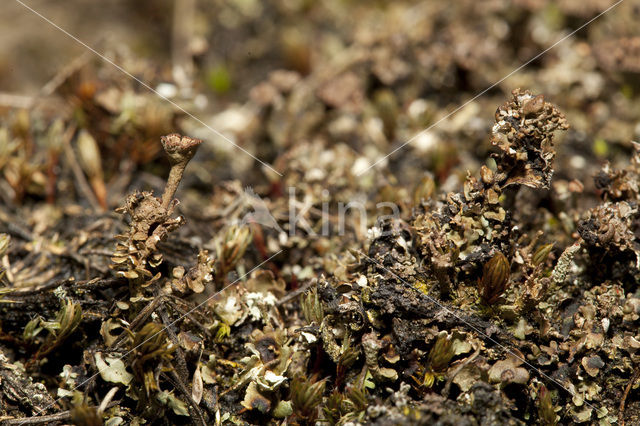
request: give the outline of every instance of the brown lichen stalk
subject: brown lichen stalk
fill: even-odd
[[[167,211],[181,180],[187,164],[195,154],[202,140],[180,135],[176,133],[173,133],[160,138],[164,149],[168,156],[171,164],[171,168],[166,187],[162,197],[162,207]]]

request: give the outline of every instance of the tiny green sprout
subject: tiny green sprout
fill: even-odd
[[[214,339],[216,343],[222,343],[226,337],[230,336],[231,332],[231,329],[229,325],[223,322],[221,322],[216,332],[215,339]]]
[[[316,286],[313,289],[303,295],[301,302],[301,307],[303,315],[308,324],[314,323],[319,326],[321,324],[324,317],[324,312],[323,307],[318,297],[317,290]]]
[[[496,252],[496,254],[484,265],[482,278],[480,282],[480,295],[482,300],[489,305],[495,304],[503,293],[507,288],[509,283],[510,267],[509,261],[507,259],[501,252]]]
[[[42,319],[40,316],[36,316],[36,317],[30,320],[25,327],[23,333],[23,339],[27,341],[33,340],[45,327],[40,326]]]
[[[352,420],[358,422],[359,419],[361,421],[368,404],[365,389],[357,387],[350,387],[347,392],[347,397],[345,401],[346,406],[348,411],[346,418],[348,420]]]
[[[535,251],[531,259],[533,266],[537,266],[544,263],[547,259],[554,245],[552,242],[551,244],[547,244],[540,247]]]
[[[322,409],[324,417],[324,422],[326,422],[330,425],[334,425],[338,424],[341,418],[347,410],[345,402],[345,396],[336,389],[334,390],[327,399],[325,404]]]
[[[338,364],[340,368],[346,369],[355,363],[360,354],[360,350],[356,347],[352,346],[349,333],[345,333],[342,343],[340,356],[339,357]]]
[[[541,385],[538,392],[538,413],[540,421],[540,424],[547,426],[553,426],[557,425],[557,418],[555,410],[550,393],[544,385]]]
[[[66,339],[77,327],[81,321],[82,317],[82,309],[80,305],[68,299],[59,312],[56,318],[56,322],[60,324],[57,334],[57,338],[60,340]]]
[[[326,381],[324,380],[313,383],[307,379],[296,377],[291,383],[290,387],[291,399],[293,406],[295,415],[300,418],[306,420],[311,424],[316,419],[317,413],[317,408],[322,401],[323,396],[325,389]]]
[[[202,140],[180,135],[175,133],[160,137],[164,149],[169,158],[171,165],[170,173],[165,190],[162,196],[162,207],[167,210],[173,199],[183,175],[186,166],[196,153],[197,149],[202,142]]]
[[[157,379],[156,367],[163,371],[167,371],[169,365],[172,358],[172,352],[176,349],[167,342],[167,338],[165,330],[162,325],[154,322],[149,322],[137,332],[133,333],[128,330],[131,340],[132,361],[131,366],[135,376],[139,382],[143,383],[146,396],[150,395],[152,391],[159,390]]]
[[[428,368],[423,381],[423,386],[427,387],[427,388],[432,386],[436,378],[439,378],[446,370],[450,362],[454,355],[453,340],[451,335],[444,331],[439,333],[439,334],[428,356]]]
[[[219,262],[219,274],[215,275],[219,279],[224,279],[229,271],[233,269],[237,263],[243,256],[248,246],[252,241],[253,235],[250,228],[246,226],[239,226],[233,225],[226,232],[222,240],[216,244],[216,249]]]
[[[39,321],[39,326],[48,330],[50,334],[38,351],[35,358],[40,358],[51,352],[66,340],[77,328],[82,320],[82,309],[80,304],[75,303],[68,299],[63,305],[53,321]],[[37,324],[32,320],[25,329],[25,334],[32,334],[28,337],[35,337],[39,331]]]

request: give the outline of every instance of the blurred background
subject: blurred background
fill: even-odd
[[[348,174],[366,192],[390,183],[415,184],[428,170],[440,185],[458,186],[468,170],[478,170],[489,149],[487,138],[495,110],[517,86],[543,94],[565,112],[572,126],[559,153],[559,177],[569,180],[587,176],[604,161],[629,156],[631,140],[640,138],[638,91],[640,64],[640,41],[637,23],[640,5],[632,1],[623,2],[503,81],[504,77],[616,3],[604,0],[423,1],[287,0],[223,0],[83,1],[10,0],[3,3],[0,31],[0,114],[4,128],[0,141],[1,200],[6,203],[52,199],[61,195],[83,200],[76,184],[64,182],[71,169],[63,141],[68,140],[88,181],[102,180],[93,204],[112,209],[129,188],[158,188],[152,176],[165,174],[167,165],[159,149],[158,136],[177,130],[207,141],[197,158],[202,164],[187,184],[203,189],[220,180],[237,179],[273,195],[297,169],[310,167],[309,160],[329,174],[337,152],[355,167]],[[90,46],[158,92],[153,93],[35,14],[34,10]],[[411,143],[363,175],[358,174],[412,138]],[[497,85],[449,117],[449,113],[498,81]],[[239,145],[268,166],[237,149]]]

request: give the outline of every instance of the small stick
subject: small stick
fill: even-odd
[[[161,373],[165,378],[177,388],[189,405],[191,409],[191,417],[194,424],[198,426],[205,426],[206,424],[203,414],[199,407],[195,402],[192,397],[189,391],[175,370],[171,370],[168,375],[165,373]]]
[[[128,330],[133,331],[149,317],[155,310],[160,304],[163,300],[164,295],[157,297],[143,308],[129,325]],[[125,337],[127,336],[127,332],[123,331],[116,339],[111,346],[115,349],[119,348],[124,341]]]
[[[30,296],[48,291],[58,287],[67,286],[67,287],[72,285],[77,288],[81,288],[85,291],[112,287],[117,285],[121,285],[126,282],[118,276],[117,278],[112,278],[97,280],[75,281],[71,279],[67,279],[60,281],[54,282],[35,288],[31,287],[23,288],[13,288],[5,294],[16,297]]]
[[[442,392],[442,395],[448,398],[450,387],[454,379],[462,370],[466,366],[472,362],[477,358],[480,353],[480,348],[476,348],[475,352],[469,357],[461,362],[451,374],[448,378]]]
[[[28,417],[29,418],[0,419],[0,421],[3,426],[16,425],[22,425],[49,424],[53,422],[65,421],[71,418],[71,412],[69,410],[58,413],[49,415]],[[108,402],[102,407],[103,411],[114,406],[116,402]],[[112,389],[107,395],[107,396],[115,394]]]
[[[65,411],[55,414],[42,416],[38,416],[23,418],[4,420],[3,425],[27,425],[44,424],[48,424],[54,422],[68,420],[71,416],[70,411]]]
[[[66,65],[50,80],[39,90],[38,101],[49,96],[53,95],[56,90],[75,73],[88,63],[92,56],[90,52],[85,51]]]
[[[625,406],[626,400],[631,389],[640,374],[640,370],[636,369],[634,373],[626,387],[619,407],[619,411],[618,420],[621,426],[625,426],[624,416]]]
[[[178,375],[182,382],[187,381],[189,377],[189,374],[185,356],[177,336],[171,326],[173,324],[167,313],[166,307],[167,303],[165,298],[158,308],[158,313],[159,313],[170,341],[176,346],[176,370],[178,370]]]
[[[294,299],[307,291],[312,286],[314,282],[313,281],[309,281],[308,283],[301,287],[293,291],[291,291],[281,298],[281,299],[276,302],[276,306],[281,306],[286,303]]]
[[[182,299],[180,299],[172,295],[168,297],[170,297],[174,303],[178,303],[182,302],[186,306],[186,310],[181,308],[176,305],[171,305],[170,308],[175,311],[178,315],[186,318],[190,320],[192,324],[200,329],[208,337],[212,337],[212,332],[206,328],[203,324],[204,321],[198,321],[191,312],[187,311],[192,307],[185,303]],[[205,320],[206,318],[203,316]]]

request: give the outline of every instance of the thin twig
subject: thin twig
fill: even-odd
[[[149,317],[155,310],[159,306],[163,299],[163,296],[157,297],[143,308],[129,325],[128,330],[133,331]],[[124,339],[128,334],[124,330],[116,339],[111,346],[115,349],[119,348],[124,341]]]
[[[619,407],[619,411],[618,420],[621,426],[625,426],[624,413],[626,400],[631,389],[640,374],[640,370],[636,369],[634,373],[626,387]]]
[[[184,352],[176,335],[170,324],[171,324],[171,320],[168,315],[166,308],[166,298],[157,310],[160,316],[168,336],[171,341],[175,346],[176,350],[176,366],[179,373],[179,376],[183,382],[188,380],[189,374]]]
[[[476,359],[480,353],[480,347],[478,347],[472,355],[466,359],[461,363],[456,368],[449,376],[441,394],[447,398],[448,398],[450,387],[452,383],[455,378],[462,370],[462,369],[468,365]]]
[[[276,306],[281,306],[286,303],[296,298],[307,291],[314,283],[314,281],[310,281],[301,287],[288,293],[279,300],[276,302]]]
[[[123,278],[118,277],[116,278],[111,278],[99,280],[75,281],[72,279],[67,279],[46,284],[42,286],[34,288],[15,288],[5,294],[15,297],[19,297],[30,296],[41,293],[63,286],[69,286],[73,285],[77,288],[81,287],[85,291],[95,289],[99,289],[111,287],[118,284],[124,285],[126,283]]]
[[[183,396],[187,401],[192,410],[190,410],[192,413],[191,419],[192,418],[193,423],[199,426],[205,426],[206,424],[203,414],[199,407],[195,402],[186,386],[184,384],[175,370],[171,370],[170,375],[163,374],[163,376],[173,384]],[[194,412],[196,416],[193,415]]]
[[[27,418],[5,419],[0,421],[3,426],[23,425],[48,424],[55,422],[65,421],[71,418],[71,411],[67,410],[59,413],[49,415],[29,417]],[[104,404],[103,411],[116,405],[118,402],[109,402],[106,404]],[[112,397],[114,393],[112,389],[109,393]]]
[[[201,315],[202,319],[203,320],[199,321],[192,314],[185,310],[179,307],[177,303],[170,306],[179,316],[183,316],[190,320],[193,325],[197,327],[209,338],[213,336],[211,332],[203,323],[207,318]],[[170,297],[173,302],[182,302],[186,307],[187,310],[191,307],[181,299],[172,295],[168,297]]]
[[[14,215],[4,211],[0,210],[0,222],[7,227],[6,231],[11,235],[22,239],[25,241],[32,241],[35,237],[33,234],[26,226],[22,224],[20,219]]]
[[[85,51],[58,71],[55,76],[44,85],[40,90],[38,99],[42,99],[51,95],[75,73],[87,64],[91,57],[91,52]]]
[[[7,426],[12,425],[25,425],[46,424],[70,419],[71,415],[69,410],[55,414],[42,416],[38,416],[23,418],[4,420],[2,424]]]

